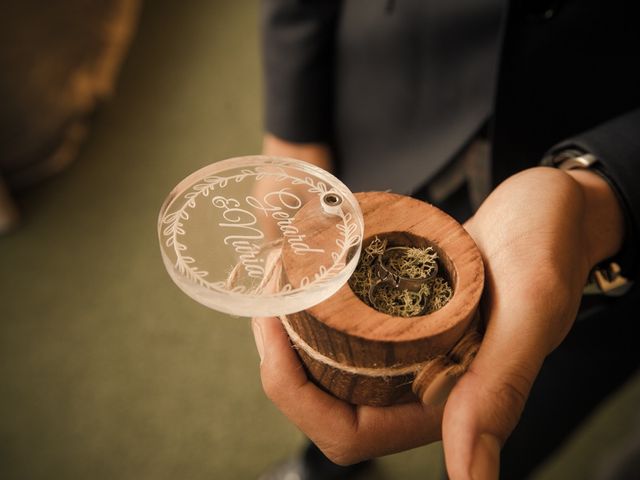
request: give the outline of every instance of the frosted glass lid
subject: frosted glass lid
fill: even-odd
[[[158,223],[158,232],[164,264],[175,283],[193,299],[213,309],[240,316],[260,316],[281,315],[303,310],[324,300],[335,293],[348,279],[358,263],[363,233],[363,217],[356,199],[344,184],[326,171],[299,160],[264,156],[247,156],[220,161],[198,170],[179,183],[171,192],[161,208]]]

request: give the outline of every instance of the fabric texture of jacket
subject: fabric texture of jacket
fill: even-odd
[[[266,130],[294,142],[326,142],[332,145],[342,166],[341,173],[362,174],[355,188],[381,189],[380,180],[387,179],[390,188],[411,190],[417,180],[426,181],[472,136],[489,115],[492,152],[492,175],[494,184],[523,169],[538,165],[547,152],[574,146],[594,154],[618,196],[627,220],[623,267],[626,274],[635,277],[640,209],[640,68],[639,3],[622,0],[514,0],[506,3],[487,0],[465,4],[466,11],[437,8],[437,4],[458,3],[414,0],[380,1],[326,1],[264,0],[262,21],[265,66]],[[368,108],[362,99],[377,97],[378,108]],[[431,64],[418,57],[422,53],[435,59]],[[398,68],[407,68],[397,76],[387,72]],[[412,171],[393,174],[404,167]],[[410,78],[413,71],[414,81],[396,81]],[[353,13],[356,5],[362,15]]]

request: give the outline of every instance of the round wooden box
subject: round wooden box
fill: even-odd
[[[351,403],[382,406],[421,399],[425,403],[440,403],[475,354],[481,337],[476,312],[484,284],[484,272],[481,256],[473,240],[459,223],[436,207],[412,198],[391,193],[368,192],[355,194],[364,215],[364,246],[374,237],[386,238],[389,246],[433,246],[438,253],[441,269],[453,288],[453,297],[443,308],[427,315],[407,318],[390,316],[368,306],[356,296],[349,285],[345,284],[330,298],[306,310],[280,317],[311,378],[319,385],[336,396]],[[317,215],[318,208],[311,205],[299,211],[296,217],[301,226],[314,225],[314,238],[319,242],[323,234],[322,224]],[[299,281],[300,259],[290,248],[283,251],[283,269],[294,288]]]

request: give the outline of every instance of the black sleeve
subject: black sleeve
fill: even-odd
[[[640,266],[638,247],[640,220],[640,109],[636,109],[567,140],[553,148],[552,153],[568,148],[574,148],[594,154],[600,162],[600,171],[609,182],[617,195],[625,215],[626,225],[626,236],[622,250],[618,258],[626,277],[637,279]]]
[[[267,131],[283,139],[295,142],[326,142],[330,140],[332,131],[334,72],[334,55],[335,35],[341,1],[335,0],[263,0],[261,16],[265,106],[265,127]]]

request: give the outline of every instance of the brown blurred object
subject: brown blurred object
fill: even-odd
[[[17,224],[18,218],[18,211],[13,203],[7,188],[1,176],[0,177],[0,235],[10,230]]]
[[[60,171],[73,161],[88,130],[88,118],[98,105],[113,93],[116,78],[136,27],[142,0],[68,0],[52,2],[27,0],[18,2],[6,2],[0,16],[0,103],[2,107],[0,114],[0,232],[8,230],[18,217],[8,191],[28,186]]]

